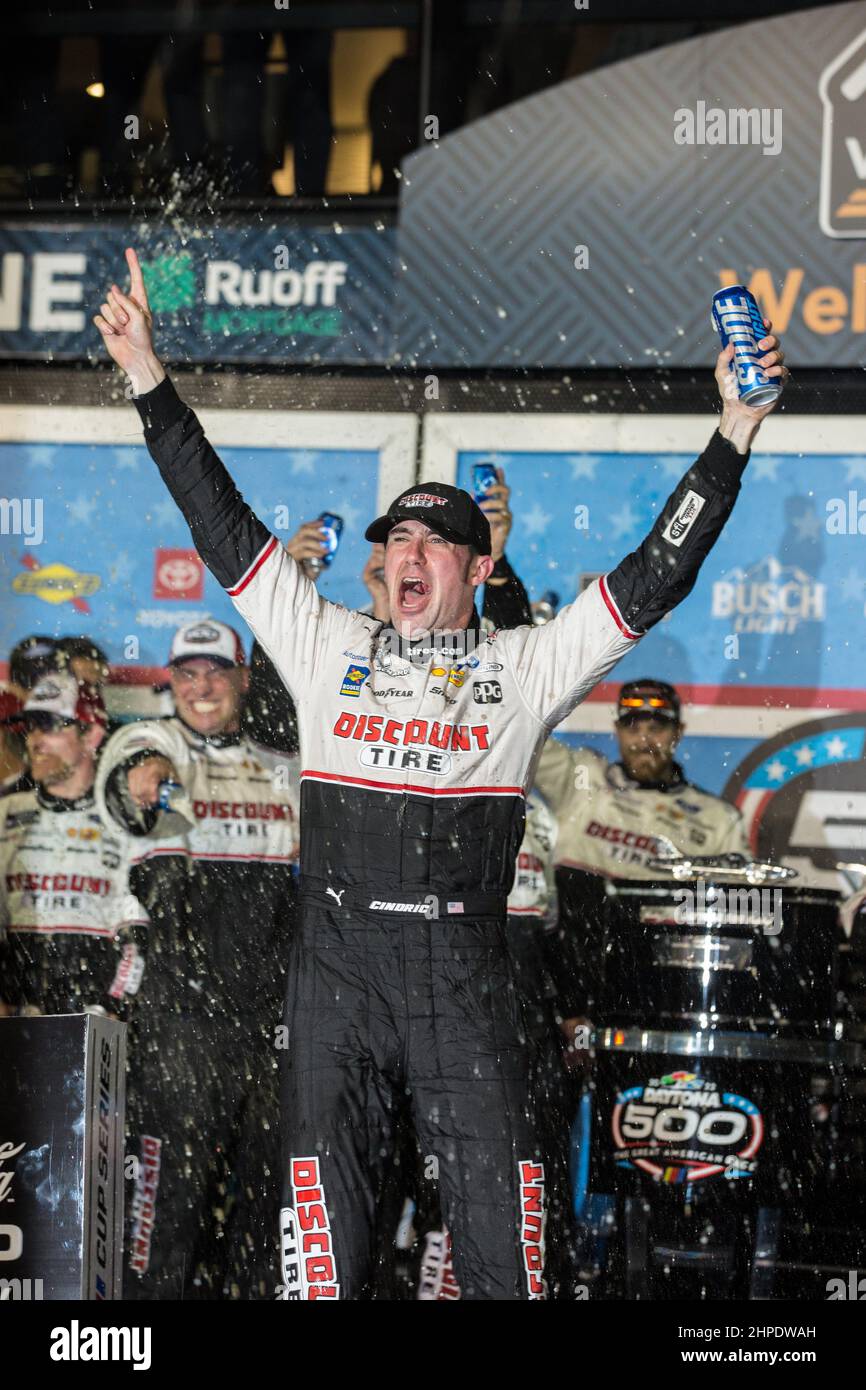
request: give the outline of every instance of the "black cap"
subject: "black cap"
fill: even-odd
[[[643,679],[630,682],[621,687],[618,699],[617,722],[623,722],[632,718],[657,718],[680,723],[680,699],[674,687],[664,682],[653,679]]]
[[[29,691],[47,671],[54,669],[57,661],[57,644],[54,638],[35,634],[22,639],[12,650],[9,657],[9,681]]]
[[[57,639],[57,649],[69,659],[80,657],[95,661],[108,669],[110,663],[106,654],[90,637],[83,636],[65,636]]]
[[[385,542],[392,528],[401,520],[419,520],[445,539],[454,543],[471,546],[481,555],[490,555],[492,547],[489,521],[476,502],[466,491],[447,484],[435,482],[422,483],[407,489],[391,504],[386,515],[375,520],[365,531],[366,539],[373,542]]]

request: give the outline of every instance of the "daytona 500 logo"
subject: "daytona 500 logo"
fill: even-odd
[[[763,1141],[763,1120],[760,1110],[749,1098],[718,1090],[714,1082],[680,1070],[623,1091],[616,1098],[611,1119],[615,1161],[618,1166],[642,1169],[654,1178],[668,1183],[693,1182],[722,1175],[727,1179],[752,1178],[758,1165],[754,1158]]]

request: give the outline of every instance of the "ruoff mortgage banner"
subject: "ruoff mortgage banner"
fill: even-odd
[[[98,224],[64,225],[10,223],[0,226],[0,357],[60,360],[105,355],[92,319],[113,279],[126,288],[125,246],[132,244],[139,250],[151,304],[157,320],[159,349],[165,358],[180,362],[281,362],[351,364],[382,360],[389,350],[394,232],[387,228],[305,228],[274,222],[269,228],[242,226],[186,228],[143,221],[136,225]]]
[[[718,287],[745,280],[785,338],[789,360],[801,366],[862,365],[866,359],[866,5],[853,3],[815,9],[736,27],[654,51],[554,87],[465,128],[411,157],[404,166],[397,337],[404,360],[447,365],[648,367],[706,364],[717,350],[709,319],[710,299]]]

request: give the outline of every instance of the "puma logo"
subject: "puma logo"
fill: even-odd
[[[345,888],[338,893],[330,886],[326,889],[326,893],[332,895],[340,907],[341,905],[341,899],[345,892]]]

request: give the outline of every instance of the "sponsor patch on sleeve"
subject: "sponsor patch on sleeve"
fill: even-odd
[[[706,498],[689,489],[663,533],[663,539],[675,546],[680,547],[692,526],[706,503]]]

